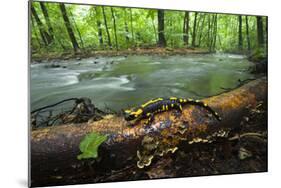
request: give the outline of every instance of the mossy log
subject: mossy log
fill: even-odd
[[[132,126],[121,117],[113,116],[107,116],[102,120],[90,123],[63,125],[39,129],[31,132],[30,138],[31,144],[31,186],[38,186],[57,185],[79,183],[102,182],[107,173],[113,170],[116,171],[131,166],[137,169],[137,161],[141,161],[140,153],[138,156],[136,151],[143,151],[144,137],[146,135],[160,139],[163,144],[166,148],[162,148],[163,152],[174,151],[178,144],[189,144],[199,138],[208,138],[221,130],[238,128],[242,119],[248,113],[250,108],[254,107],[258,102],[267,100],[267,82],[266,78],[259,78],[231,91],[202,100],[221,115],[223,121],[218,121],[204,109],[200,107],[189,105],[184,105],[182,115],[176,115],[175,111],[173,110],[155,115],[155,119],[151,126],[147,127],[144,126],[144,120],[137,122]],[[108,140],[99,147],[99,158],[95,160],[89,160],[81,161],[76,158],[79,153],[79,144],[85,135],[90,132],[94,132],[108,135]],[[119,177],[118,180],[129,180],[129,177]],[[145,151],[141,154],[146,155]]]

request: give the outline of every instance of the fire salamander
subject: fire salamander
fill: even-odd
[[[216,112],[205,103],[199,100],[179,98],[173,97],[169,97],[171,98],[159,98],[153,99],[145,103],[138,107],[129,110],[125,110],[124,112],[124,116],[126,121],[140,120],[144,119],[148,119],[146,125],[150,124],[154,120],[154,116],[155,114],[173,109],[175,109],[181,112],[182,112],[182,106],[186,104],[198,105],[206,109],[213,114],[218,121],[221,121],[221,117],[219,116],[217,112]]]

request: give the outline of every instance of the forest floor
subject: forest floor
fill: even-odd
[[[197,54],[205,54],[210,53],[209,51],[205,49],[195,48],[167,48],[151,47],[149,48],[138,48],[122,50],[100,50],[96,51],[92,50],[80,50],[80,52],[54,52],[36,53],[32,53],[31,58],[31,62],[35,62],[38,63],[46,61],[55,60],[66,60],[75,58],[76,59],[86,58],[90,57],[113,56],[120,56],[125,55],[123,56],[132,55],[176,55]]]

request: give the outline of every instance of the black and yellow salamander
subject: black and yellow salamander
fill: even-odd
[[[219,116],[217,112],[216,112],[205,103],[199,100],[190,99],[190,98],[187,99],[183,98],[172,97],[168,98],[156,98],[149,101],[145,103],[138,107],[130,109],[124,111],[124,116],[126,121],[148,119],[147,123],[145,124],[150,124],[154,119],[154,114],[166,111],[173,109],[176,109],[181,112],[182,110],[182,106],[186,104],[197,105],[202,107],[206,109],[213,114],[218,121],[221,121],[221,117]]]

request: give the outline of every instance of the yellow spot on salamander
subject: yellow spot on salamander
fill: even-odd
[[[168,105],[166,105],[166,110],[168,110]]]
[[[130,113],[132,111],[130,110],[125,110],[125,113]]]
[[[137,111],[131,112],[132,115],[136,115],[134,116],[136,117],[143,113],[143,111],[140,107]]]
[[[162,98],[156,98],[158,99],[154,99],[149,101],[142,105],[140,106],[144,108],[145,107],[149,105],[150,104],[152,104],[156,102],[161,101],[164,99]]]
[[[204,105],[206,108],[208,106],[205,102]]]
[[[185,99],[183,99],[183,102],[187,102],[187,100]]]
[[[199,100],[195,100],[196,104],[197,103],[201,102]]]
[[[170,100],[177,100],[177,98],[175,97],[170,97]]]
[[[178,100],[180,101],[181,104],[183,101],[183,99]]]
[[[189,99],[188,97],[188,101],[191,102],[194,100],[190,98]]]
[[[165,105],[163,105],[162,108],[163,111],[165,111]]]
[[[171,104],[172,109],[174,106],[174,104]]]

